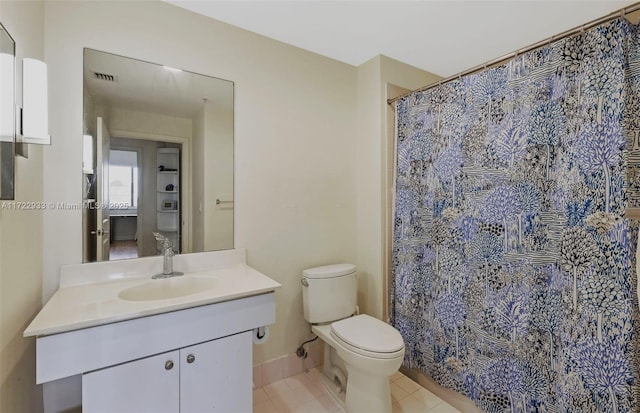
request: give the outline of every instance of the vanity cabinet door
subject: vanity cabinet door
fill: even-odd
[[[231,413],[244,413],[252,411],[252,339],[251,332],[244,332],[186,348],[180,349],[180,413],[216,412]]]
[[[82,378],[82,413],[145,413],[179,413],[179,388],[180,382],[179,363],[180,351],[173,351],[84,374]]]

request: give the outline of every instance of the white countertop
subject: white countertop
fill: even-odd
[[[149,282],[151,276],[129,276],[119,279],[90,283],[63,285],[52,297],[23,333],[25,337],[47,335],[59,333],[178,310],[221,302],[260,294],[273,291],[282,285],[243,263],[237,263],[221,268],[189,272],[181,277],[213,277],[218,280],[215,288],[180,297],[146,301],[128,301],[118,298],[118,294],[125,289]]]

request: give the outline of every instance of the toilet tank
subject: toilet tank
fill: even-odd
[[[356,267],[352,264],[336,264],[312,268],[303,271],[302,279],[304,319],[311,324],[331,322],[351,316],[356,312],[357,300],[357,284]]]

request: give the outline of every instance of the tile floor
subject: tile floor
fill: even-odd
[[[344,412],[343,408],[328,394],[320,380],[321,373],[317,369],[313,369],[308,372],[284,379],[254,390],[253,399],[254,413],[323,413]],[[391,389],[393,405],[393,413],[460,413],[457,409],[442,400],[407,377],[398,372],[391,379]]]

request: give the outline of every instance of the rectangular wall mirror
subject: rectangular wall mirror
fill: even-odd
[[[15,42],[4,27],[0,23],[0,200],[14,199],[14,174],[16,113],[15,90]]]
[[[83,168],[83,262],[114,260],[157,255],[162,251],[152,232],[159,232],[170,239],[175,253],[200,252],[233,248],[234,192],[233,188],[234,152],[234,83],[229,81],[90,49],[84,49]]]

